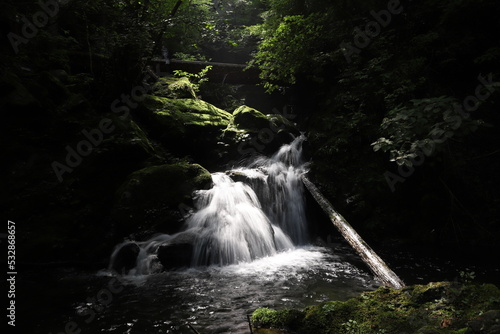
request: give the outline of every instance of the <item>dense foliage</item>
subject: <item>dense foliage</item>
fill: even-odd
[[[500,125],[497,110],[499,97],[500,45],[498,14],[500,7],[496,1],[455,1],[329,1],[271,0],[262,25],[256,30],[262,38],[253,62],[263,70],[261,76],[270,91],[283,86],[297,84],[302,90],[302,110],[312,149],[313,170],[326,191],[355,223],[373,232],[373,237],[384,239],[391,235],[428,242],[465,244],[476,238],[493,240],[499,229],[498,194],[499,179],[493,170],[500,166],[496,126]]]

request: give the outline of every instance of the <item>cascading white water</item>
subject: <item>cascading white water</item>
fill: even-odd
[[[247,262],[268,255],[273,255],[276,251],[293,248],[293,245],[288,237],[282,232],[278,226],[273,226],[262,210],[258,199],[254,191],[247,185],[241,182],[234,182],[228,175],[221,173],[211,175],[215,186],[209,190],[199,191],[198,195],[203,203],[203,208],[190,217],[187,222],[188,228],[200,231],[195,243],[192,265],[202,265],[219,264],[224,265],[241,262]]]
[[[212,189],[196,191],[195,204],[197,211],[186,220],[186,230],[174,235],[161,235],[144,242],[129,241],[117,246],[111,258],[110,268],[116,268],[114,264],[119,253],[126,245],[135,247],[137,254],[135,268],[126,271],[130,275],[148,274],[158,270],[158,258],[163,256],[160,248],[178,244],[176,239],[190,240],[184,243],[192,251],[191,266],[214,265],[225,265],[251,261],[258,258],[273,255],[277,252],[294,248],[294,245],[307,244],[308,238],[303,189],[300,176],[304,171],[301,155],[303,142],[306,138],[302,135],[289,144],[282,146],[279,151],[270,158],[258,158],[246,168],[239,168],[229,172],[212,174],[213,185]],[[230,176],[243,178],[243,182],[235,182]]]
[[[264,186],[261,192],[261,200],[264,205],[264,210],[272,222],[281,227],[286,234],[290,237],[295,244],[304,244],[308,242],[307,220],[306,219],[304,197],[304,187],[299,176],[305,172],[302,157],[302,144],[306,137],[301,135],[288,145],[283,145],[278,152],[274,154],[271,158],[260,158],[250,165],[250,168],[254,168],[263,175]],[[251,173],[248,177],[252,177]]]

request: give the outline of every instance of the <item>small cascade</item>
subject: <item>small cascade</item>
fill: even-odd
[[[306,137],[301,135],[290,144],[284,145],[270,158],[258,158],[247,168],[242,168],[235,170],[250,179],[253,186],[256,191],[263,206],[264,211],[272,223],[280,227],[292,240],[297,245],[301,245],[305,244],[309,241],[307,227],[304,198],[304,188],[300,176],[305,172],[302,157],[302,144]]]
[[[292,249],[296,246],[308,243],[307,223],[305,213],[304,189],[299,176],[305,172],[301,156],[302,144],[305,139],[303,135],[294,140],[291,144],[282,146],[279,151],[269,158],[262,157],[257,159],[247,167],[238,168],[228,172],[212,174],[213,186],[210,190],[200,190],[195,193],[195,203],[196,211],[187,218],[184,231],[171,235],[159,235],[145,242],[128,241],[116,246],[110,260],[110,269],[130,275],[143,275],[171,268],[186,266],[226,265],[252,261],[259,258],[273,255],[278,252]],[[180,264],[178,259],[186,259]]]
[[[282,232],[278,226],[273,226],[262,210],[259,200],[251,187],[241,182],[235,182],[227,175],[223,173],[214,173],[212,177],[214,184],[212,189],[198,192],[199,199],[203,204],[203,208],[190,217],[187,222],[188,228],[199,232],[194,248],[193,265],[204,265],[217,264],[224,265],[242,262],[248,262],[257,258],[275,254],[276,251],[293,248],[293,245],[287,236]]]

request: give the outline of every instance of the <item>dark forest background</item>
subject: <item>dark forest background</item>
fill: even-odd
[[[2,1],[0,12],[3,35],[0,58],[0,78],[2,207],[6,218],[18,222],[19,257],[28,262],[75,261],[104,262],[114,245],[128,235],[145,238],[155,232],[172,232],[178,229],[183,214],[178,205],[190,206],[190,191],[203,186],[197,163],[211,171],[224,170],[228,162],[240,159],[238,147],[247,137],[227,134],[228,115],[220,113],[220,124],[191,123],[197,129],[152,117],[160,107],[153,98],[128,105],[131,117],[123,118],[111,108],[115,100],[130,94],[137,85],[159,91],[150,59],[165,57],[182,60],[244,63],[260,71],[261,88],[293,112],[296,128],[309,137],[305,150],[313,179],[333,204],[370,243],[397,248],[416,247],[419,251],[461,253],[495,252],[500,229],[500,135],[499,128],[500,4],[493,0],[383,0],[168,0]],[[243,87],[211,81],[209,76],[186,74],[192,82],[180,90],[189,96],[167,96],[175,102],[162,108],[164,114],[181,107],[175,100],[190,97],[199,104],[203,100],[231,114],[240,104],[250,104]],[[81,131],[95,129],[103,118],[111,119],[116,129],[104,136],[101,143],[59,182],[52,163],[65,161],[68,146],[74,147],[85,138]],[[239,124],[253,138],[270,123]]]

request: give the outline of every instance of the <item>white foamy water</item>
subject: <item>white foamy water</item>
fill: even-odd
[[[190,230],[200,231],[195,242],[192,266],[214,264],[225,265],[251,261],[265,256],[274,255],[277,251],[294,248],[291,242],[278,226],[273,226],[261,208],[260,203],[254,191],[247,185],[241,182],[234,182],[228,175],[221,173],[212,174],[214,185],[212,189],[198,192],[204,205],[201,209],[189,218],[187,224]]]
[[[223,173],[212,173],[213,185],[211,189],[197,191],[194,196],[196,210],[186,219],[184,231],[173,235],[161,235],[143,242],[129,241],[117,246],[110,262],[118,261],[122,249],[138,253],[135,266],[120,278],[128,285],[126,291],[118,296],[117,301],[109,308],[103,332],[129,332],[192,333],[187,322],[201,333],[249,333],[246,315],[259,307],[281,308],[288,307],[299,308],[329,300],[344,300],[378,285],[370,274],[353,265],[351,253],[335,253],[331,248],[311,246],[306,216],[304,190],[300,177],[305,170],[301,156],[304,137],[300,136],[289,145],[285,145],[270,158],[258,158],[248,166]],[[163,271],[160,263],[162,248],[175,245],[177,239],[192,246],[192,254],[187,266],[180,269]],[[147,323],[141,321],[141,317],[148,319]]]
[[[304,171],[304,165],[301,158],[304,136],[300,136],[288,145],[283,145],[278,152],[270,158],[259,157],[248,168],[241,168],[225,173],[212,173],[213,187],[208,190],[200,190],[195,193],[195,205],[197,209],[186,221],[184,231],[174,235],[161,235],[142,242],[131,241],[120,244],[115,249],[110,260],[110,268],[115,268],[124,252],[120,252],[126,245],[129,257],[137,249],[136,266],[124,273],[130,275],[142,275],[154,273],[162,270],[161,263],[165,265],[165,255],[160,255],[160,247],[169,248],[179,247],[179,241],[182,237],[182,251],[192,253],[190,266],[239,264],[274,255],[278,252],[292,249],[297,245],[304,245],[308,243],[309,237],[305,209],[304,191],[300,176]],[[235,181],[228,175],[235,174],[245,178],[243,181]],[[167,256],[175,256],[180,254],[166,251]]]
[[[351,254],[337,254],[330,248],[311,246],[304,246],[281,252],[252,261],[223,266],[206,266],[139,276],[128,276],[124,278],[128,285],[126,290],[118,295],[108,310],[105,318],[98,326],[104,332],[121,333],[128,329],[133,332],[184,333],[192,333],[185,323],[190,324],[202,334],[228,333],[249,334],[246,316],[259,307],[280,308],[300,308],[330,300],[344,300],[356,296],[359,292],[372,289],[378,285],[369,273],[360,269],[350,262]],[[148,323],[141,322],[141,317],[148,318]]]

